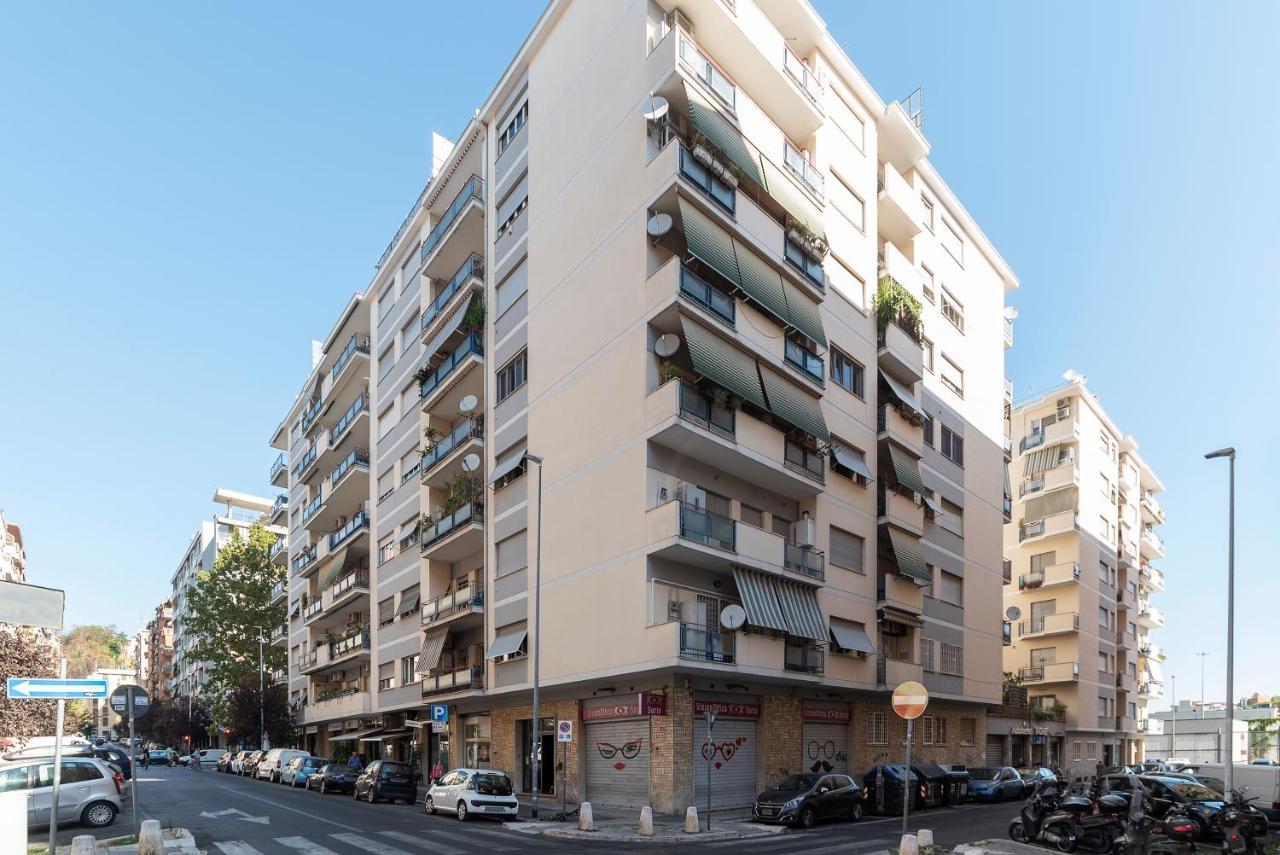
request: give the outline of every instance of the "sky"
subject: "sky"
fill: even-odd
[[[351,294],[367,287],[376,261],[427,178],[432,130],[454,138],[483,101],[536,19],[542,3],[488,0],[482,3],[4,4],[0,44],[0,509],[24,527],[30,582],[67,589],[67,624],[110,623],[135,632],[168,592],[170,577],[219,486],[270,495],[268,441],[309,370],[310,340],[323,338]],[[1236,694],[1279,693],[1280,577],[1273,568],[1270,496],[1280,469],[1275,382],[1264,379],[1277,362],[1280,160],[1276,158],[1279,4],[1167,2],[816,2],[815,6],[860,70],[887,101],[923,87],[932,161],[1021,279],[1009,302],[1020,310],[1006,369],[1020,398],[1059,383],[1064,369],[1077,369],[1164,482],[1167,591],[1156,599],[1169,621],[1157,635],[1180,698],[1199,698],[1202,650],[1208,699],[1224,698],[1226,640],[1227,464],[1201,456],[1226,444],[1238,448]]]

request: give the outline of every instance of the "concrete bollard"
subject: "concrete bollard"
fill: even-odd
[[[138,846],[138,855],[164,855],[164,846],[159,820],[144,820],[141,824]]]
[[[594,830],[594,825],[592,807],[591,802],[582,802],[579,807],[578,822],[578,830],[590,832]]]
[[[73,838],[71,846],[71,855],[95,855],[97,850],[96,845],[96,839],[91,835],[79,835]]]
[[[688,806],[686,813],[684,832],[694,834],[701,832],[700,823],[696,806]]]
[[[899,855],[919,855],[918,840],[916,834],[904,834],[901,838],[899,849]]]
[[[917,831],[917,841],[920,852],[931,851],[934,847],[934,839],[932,830],[928,829],[921,829]]]
[[[646,806],[641,809],[639,822],[637,830],[638,834],[642,836],[654,836],[653,817],[651,806]]]

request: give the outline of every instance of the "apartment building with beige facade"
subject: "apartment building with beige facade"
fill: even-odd
[[[26,581],[26,557],[21,526],[6,519],[2,510],[0,510],[0,581],[22,583]]]
[[[1012,568],[1004,592],[1012,643],[1004,650],[1004,667],[1026,688],[1032,708],[1065,712],[1065,737],[1038,745],[1016,746],[1008,734],[989,733],[988,742],[1003,749],[1009,762],[1042,762],[1060,765],[1072,775],[1091,775],[1098,763],[1109,766],[1142,760],[1148,701],[1163,697],[1162,654],[1150,633],[1164,625],[1164,615],[1151,599],[1164,588],[1164,575],[1153,563],[1165,555],[1158,529],[1165,516],[1158,499],[1164,485],[1139,454],[1136,439],[1120,431],[1081,377],[1069,371],[1067,383],[1019,404],[1012,411],[1011,422],[1017,451],[1011,468],[1015,487],[1013,519],[1005,528],[1005,554]]]
[[[168,696],[169,688],[166,678],[171,674],[174,655],[174,616],[172,599],[168,599],[156,607],[154,615],[139,635],[138,684],[144,687],[153,701],[163,699]]]
[[[981,763],[987,706],[1000,700],[1000,596],[1004,507],[1005,295],[1018,281],[930,163],[918,116],[874,93],[807,3],[750,0],[636,4],[552,1],[486,102],[453,145],[433,145],[432,176],[377,265],[372,281],[335,328],[307,388],[273,441],[289,457],[291,563],[299,573],[365,573],[364,602],[315,617],[365,632],[341,662],[311,660],[321,636],[297,616],[291,624],[291,687],[310,750],[410,758],[423,768],[480,765],[506,769],[521,791],[561,796],[555,721],[576,723],[566,771],[569,799],[676,812],[702,798],[709,764],[716,807],[744,806],[775,775],[811,769],[856,770],[901,752],[902,724],[890,711],[887,694],[902,680],[921,679],[934,696],[916,752],[937,762]],[[301,416],[315,408],[323,434],[344,410],[324,388],[342,340],[357,332],[369,336],[364,448],[369,448],[366,547],[306,543],[292,507],[316,500],[296,462],[313,453]],[[358,511],[357,489],[316,531],[337,533]],[[445,733],[422,726],[433,703],[450,710]],[[352,694],[321,700],[339,666]],[[536,658],[542,705],[535,725],[531,705]],[[705,711],[720,714],[711,741],[703,725]],[[292,603],[309,582],[292,577]]]

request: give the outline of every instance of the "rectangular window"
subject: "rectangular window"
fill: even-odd
[[[829,560],[834,564],[858,572],[863,572],[864,566],[864,538],[833,526],[829,528],[830,538]]]
[[[740,521],[756,528],[763,528],[763,513],[760,509],[744,504],[740,504]]]
[[[941,499],[942,517],[938,522],[944,529],[958,536],[963,537],[963,508],[944,498]]]
[[[829,351],[830,370],[832,379],[839,385],[860,398],[864,397],[865,370],[863,366],[842,352],[832,347]]]
[[[830,465],[833,472],[854,481],[860,486],[866,486],[868,482],[864,475],[845,465],[842,459],[851,457],[862,463],[865,468],[866,462],[866,456],[864,451],[846,442],[840,441],[842,456],[837,458],[834,453],[830,459]]]
[[[1126,631],[1128,636],[1132,637],[1136,636],[1136,623],[1132,622],[1127,623]]]
[[[833,171],[832,176],[835,180],[828,184],[830,200],[835,207],[842,212],[859,231],[865,231],[865,202],[845,181],[839,174]]]
[[[935,442],[934,436],[935,430],[935,417],[929,414],[925,414],[922,426],[924,442],[928,447],[935,447]]]
[[[964,443],[963,438],[945,424],[941,424],[940,450],[943,456],[960,466],[964,465]]]
[[[963,306],[959,300],[944,286],[941,289],[941,312],[962,334],[965,329]]]
[[[380,381],[383,378],[391,371],[395,364],[394,351],[395,343],[393,339],[383,350],[378,357],[378,377]]]
[[[921,721],[922,725],[921,729],[922,745],[930,745],[934,744],[935,738],[935,716],[926,715],[921,717]]]
[[[934,206],[931,200],[927,198],[924,194],[921,194],[921,203],[923,215],[922,218],[922,223],[930,232],[934,231],[935,226],[934,215]]]
[[[922,361],[924,369],[931,373],[935,372],[935,351],[933,342],[926,337],[921,336],[922,356]]]
[[[394,535],[390,535],[382,540],[379,544],[379,566],[394,557],[397,553]]]
[[[1056,563],[1056,551],[1051,551],[1032,555],[1030,561],[1030,568],[1031,572],[1042,572],[1049,567]]]
[[[1105,607],[1099,607],[1099,625],[1104,628],[1109,627],[1110,623],[1109,612]]]
[[[867,740],[868,744],[887,744],[885,713],[880,711],[874,711],[868,714],[867,723]]]
[[[964,261],[964,241],[959,229],[949,221],[945,214],[941,219],[943,227],[939,233],[940,241],[949,254],[963,267]]]
[[[940,642],[941,673],[956,676],[963,676],[963,646]]]
[[[516,137],[528,119],[528,104],[527,99],[504,128],[497,141],[497,155],[500,156]]]
[[[821,260],[811,256],[801,244],[789,236],[785,238],[784,255],[786,261],[801,272],[808,279],[821,289],[825,289],[825,276]]]
[[[499,404],[527,382],[527,351],[523,351],[497,372],[497,400]]]
[[[835,92],[836,96],[834,99],[828,99],[828,107],[831,111],[834,124],[846,135],[859,152],[864,152],[865,138],[865,123],[849,105],[839,92]]]
[[[378,687],[380,691],[395,688],[395,662],[388,662],[379,664],[379,674]]]
[[[680,167],[682,175],[723,208],[732,215],[736,209],[736,194],[735,187],[728,184],[708,166],[694,157],[690,151],[682,146],[680,150]]]
[[[379,297],[378,303],[379,309],[379,321],[385,319],[395,305],[394,294],[394,282],[389,282]]]
[[[527,530],[523,530],[500,541],[496,545],[496,575],[500,577],[525,568],[528,564]]]
[[[401,659],[401,685],[408,685],[420,681],[417,672],[418,654],[412,654]]]
[[[826,269],[827,276],[833,289],[845,296],[859,311],[866,311],[866,288],[864,280],[855,273],[851,267],[833,253],[829,253],[828,257],[831,262]]]
[[[927,672],[936,672],[934,652],[935,654],[935,641],[931,639],[921,639],[921,657],[923,670]]]
[[[934,598],[958,606],[963,606],[963,578],[954,574],[944,571],[940,571],[935,575],[936,583],[934,590]]]
[[[389,597],[379,602],[378,606],[379,626],[386,626],[394,621],[394,597]]]
[[[960,744],[964,746],[971,746],[975,743],[976,731],[976,719],[968,717],[964,717],[960,719]]]
[[[946,745],[948,740],[947,737],[947,719],[941,716],[935,717],[935,745]]]
[[[1103,697],[1099,697],[1097,700],[1097,715],[1100,717],[1107,717],[1107,699]]]
[[[771,519],[771,526],[774,533],[783,538],[790,538],[791,532],[792,521],[775,513]],[[727,505],[723,511],[719,511],[711,506],[709,502],[708,509],[718,513],[722,516],[729,517],[730,515]],[[709,493],[708,496],[713,495]]]
[[[962,368],[952,359],[944,353],[941,356],[941,381],[960,398],[964,398],[964,373]]]
[[[496,292],[496,317],[500,317],[522,296],[527,292],[528,282],[527,260],[521,262],[519,266],[497,285]]]
[[[936,302],[935,279],[933,271],[926,265],[921,264],[922,278],[922,288],[924,296],[931,302]]]

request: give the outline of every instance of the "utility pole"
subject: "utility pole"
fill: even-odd
[[[1176,733],[1177,711],[1176,680],[1176,676],[1170,674],[1172,710],[1173,714],[1171,720],[1172,734],[1169,755],[1166,759],[1176,756]]]
[[[1205,454],[1206,459],[1225,457],[1229,460],[1228,552],[1228,591],[1226,685],[1225,712],[1227,737],[1230,745],[1234,738],[1233,721],[1234,713],[1233,671],[1234,607],[1234,552],[1235,530],[1235,466],[1236,452],[1233,446]],[[1230,798],[1233,791],[1233,754],[1229,746],[1224,765],[1224,795]]]
[[[538,820],[541,783],[541,755],[543,735],[539,715],[540,686],[541,582],[542,513],[543,507],[542,486],[543,458],[525,452],[524,459],[529,462],[536,463],[539,469],[538,478],[537,541],[535,562],[533,664],[532,727],[534,745],[531,761],[533,792],[532,796],[531,815],[534,820]]]
[[[1199,716],[1202,720],[1204,717],[1205,690],[1205,659],[1210,653],[1201,651],[1195,654],[1201,658],[1201,687],[1200,691]]]
[[[258,631],[259,661],[259,704],[260,734],[259,743],[262,750],[266,750],[265,731],[265,706],[263,650],[264,635],[263,628],[259,626]]]

